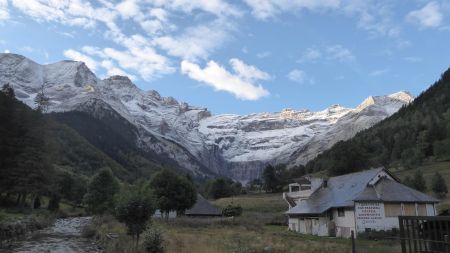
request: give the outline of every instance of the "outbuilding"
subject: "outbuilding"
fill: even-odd
[[[206,199],[201,195],[197,193],[197,200],[193,207],[187,210],[186,209],[185,215],[191,217],[213,217],[222,216],[222,214],[221,210],[214,206]]]
[[[297,179],[295,183],[289,184],[289,192],[283,193],[283,198],[289,203],[289,209],[286,213],[288,217],[290,230],[305,234],[324,236],[349,237],[354,230],[355,234],[370,231],[386,231],[399,228],[398,216],[402,215],[415,216],[435,216],[438,200],[402,184],[397,178],[384,168],[379,168],[333,177],[326,179],[307,176]]]

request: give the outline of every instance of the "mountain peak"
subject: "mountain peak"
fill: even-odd
[[[409,93],[410,92],[404,91],[401,91],[388,95],[389,98],[391,98],[403,101],[409,103],[413,101],[414,100],[414,96]]]

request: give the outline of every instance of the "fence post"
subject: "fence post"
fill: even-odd
[[[445,252],[449,252],[450,247],[449,246],[449,237],[448,235],[444,235],[444,246]]]
[[[404,226],[404,221],[403,217],[399,216],[398,218],[399,218],[400,235],[400,239],[402,251],[402,253],[406,253],[405,235]]]
[[[351,237],[352,249],[352,253],[356,253],[355,246],[355,237],[353,229],[351,232]]]

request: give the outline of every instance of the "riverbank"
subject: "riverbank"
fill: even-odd
[[[91,217],[72,217],[68,218],[58,218],[52,225],[40,230],[33,232],[22,238],[14,241],[6,251],[12,253],[29,253],[52,252],[71,252],[75,253],[94,252],[102,252],[94,241],[83,237],[82,232],[83,228],[89,224],[91,220]]]
[[[51,212],[45,208],[32,209],[26,206],[24,207],[0,207],[0,249],[8,248],[14,241],[19,240],[33,232],[47,227],[53,224],[57,218],[75,217],[84,216],[86,212],[81,208],[73,207],[66,204],[60,204],[60,210],[55,212]]]
[[[37,230],[42,229],[50,225],[55,221],[56,217],[53,213],[43,209],[34,210],[22,208],[6,208],[0,209],[0,249],[4,249],[10,247],[14,241],[23,237],[32,232]]]

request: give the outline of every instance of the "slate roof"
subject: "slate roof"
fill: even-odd
[[[389,201],[416,202],[437,202],[437,200],[422,193],[418,192],[395,181],[388,179],[381,179],[374,187],[367,184],[379,173],[385,169],[383,167],[370,170],[333,177],[328,179],[327,187],[320,187],[306,200],[302,201],[285,213],[289,214],[299,215],[306,214],[321,214],[331,208],[342,207],[348,207],[353,206],[355,200],[363,201],[376,201],[374,200]]]
[[[197,194],[197,200],[193,207],[187,210],[186,209],[185,215],[190,216],[221,216],[222,214],[221,210],[212,205],[209,201],[199,194]]]
[[[416,190],[406,186],[398,182],[384,178],[382,178],[376,185],[372,186],[368,186],[364,192],[354,200],[357,201],[372,201],[395,202],[407,202],[430,203],[435,203],[440,201],[437,199]]]

